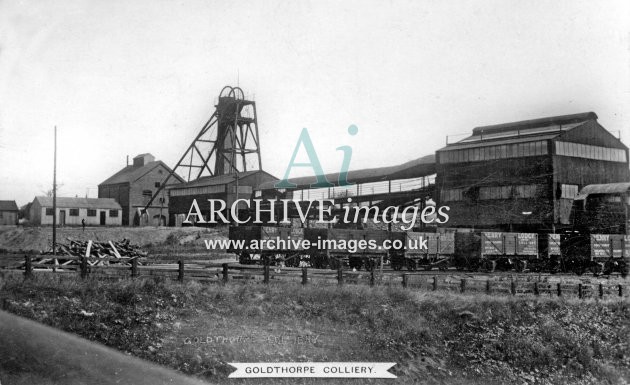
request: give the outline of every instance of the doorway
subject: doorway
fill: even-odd
[[[100,225],[105,225],[106,223],[106,211],[100,211]]]
[[[66,215],[65,217],[66,212],[64,210],[60,210],[59,213],[59,226],[65,226],[66,220]]]

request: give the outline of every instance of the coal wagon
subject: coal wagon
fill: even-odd
[[[563,234],[561,238],[562,268],[563,271],[572,271],[579,275],[589,271],[596,275],[602,274],[610,274],[614,272],[618,272],[623,276],[628,275],[628,268],[630,261],[630,236],[621,234]]]

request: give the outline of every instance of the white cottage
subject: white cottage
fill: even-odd
[[[57,197],[56,207],[57,215],[57,225],[62,226],[66,225],[73,226],[81,226],[84,219],[87,226],[120,226],[122,222],[122,208],[113,198],[79,198]],[[53,225],[53,198],[41,196],[34,199],[30,209],[30,223],[36,225]]]

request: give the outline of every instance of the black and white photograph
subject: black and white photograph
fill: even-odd
[[[622,0],[445,0],[233,0],[58,0],[0,0],[0,385],[169,384],[415,384],[621,385],[630,383],[630,3]]]

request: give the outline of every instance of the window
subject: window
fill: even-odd
[[[559,142],[555,142],[556,154],[562,156],[578,157],[582,158],[607,161],[620,162],[626,162],[626,152],[622,149],[612,148],[582,144],[570,142]]]
[[[118,217],[118,210],[109,210],[109,217]]]
[[[154,186],[156,187],[154,188],[159,188],[160,186],[160,182],[155,182]]]
[[[54,212],[52,208],[46,208],[46,211],[45,212],[47,216],[53,216]]]
[[[539,190],[537,185],[517,185],[513,186],[510,185],[506,186],[496,186],[480,187],[479,192],[479,198],[482,200],[502,199],[525,198],[535,198],[537,195]]]
[[[441,199],[443,202],[454,201],[460,201],[464,198],[462,198],[463,189],[459,188],[455,188],[457,189],[445,189],[441,191]]]
[[[578,185],[566,184],[561,184],[561,191],[560,198],[566,198],[571,199],[578,195]]]
[[[79,209],[70,209],[69,212],[69,216],[79,216]]]
[[[94,209],[88,209],[87,212],[87,216],[90,217],[95,217],[96,215],[96,210]]]
[[[547,141],[535,141],[517,144],[503,145],[486,146],[475,148],[458,150],[446,151],[440,153],[440,163],[455,163],[462,162],[483,161],[509,158],[533,156],[547,155]]]

